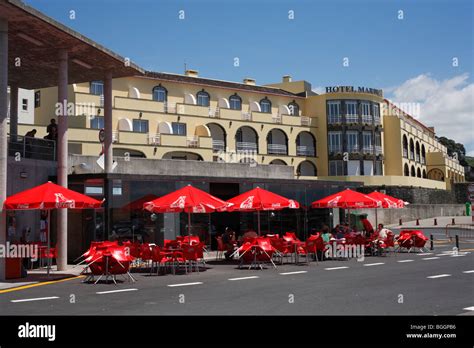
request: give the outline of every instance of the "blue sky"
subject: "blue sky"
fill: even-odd
[[[429,95],[414,96],[396,92],[408,82],[415,91],[435,84],[439,89],[431,92],[440,94],[446,88],[452,88],[454,93],[470,93],[473,82],[473,0],[335,0],[331,1],[297,0],[133,0],[27,0],[26,3],[133,61],[148,70],[183,73],[184,65],[199,70],[201,76],[226,80],[240,81],[245,77],[255,78],[259,84],[278,82],[282,75],[289,74],[296,80],[304,79],[310,81],[314,88],[340,84],[384,88],[388,97],[403,96],[403,101],[428,102]],[[421,114],[422,121],[438,126],[436,111],[429,110],[431,115]],[[462,113],[472,114],[472,102],[468,97]],[[474,151],[472,135],[462,139]],[[446,125],[445,133],[454,137],[457,132]],[[454,88],[450,80],[459,76],[463,78]],[[452,57],[457,57],[460,66],[452,67]],[[349,67],[343,67],[343,57],[349,57]],[[76,19],[69,19],[69,10],[75,10]],[[180,9],[185,11],[185,20],[178,19]],[[239,57],[240,67],[234,67],[234,57]],[[472,118],[464,116],[463,120],[472,126]],[[398,19],[399,10],[403,10],[404,20]],[[289,11],[294,11],[294,20],[288,19]],[[452,98],[459,100],[458,94]]]

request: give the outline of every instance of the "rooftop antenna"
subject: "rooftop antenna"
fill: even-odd
[[[184,69],[185,73],[187,69],[187,65],[185,60],[184,62]]]

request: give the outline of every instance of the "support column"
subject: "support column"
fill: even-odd
[[[57,170],[58,185],[60,185],[67,188],[68,184],[67,170],[68,150],[68,138],[67,134],[68,128],[68,116],[67,112],[68,92],[68,55],[67,51],[63,49],[59,53],[58,82],[58,104],[60,104],[58,119],[58,136],[57,145],[58,149]],[[67,266],[67,231],[68,227],[67,220],[67,209],[58,209],[57,212],[57,266],[58,270],[66,270]]]
[[[16,140],[16,137],[18,134],[18,86],[14,85],[11,85],[10,88],[10,138]]]
[[[7,123],[8,101],[8,94],[7,90],[8,86],[8,22],[5,20],[0,18],[0,243],[5,245],[6,241],[6,212],[3,208],[3,202],[5,201],[7,194],[7,140]],[[0,258],[0,281],[5,280],[5,258]]]
[[[104,150],[104,169],[105,173],[104,182],[104,195],[105,199],[104,206],[104,211],[105,215],[104,222],[104,239],[107,240],[110,234],[111,226],[112,223],[110,214],[111,210],[113,195],[112,189],[113,183],[109,176],[112,172],[113,168],[113,152],[112,141],[113,137],[112,106],[112,74],[109,70],[104,77],[104,129],[105,133]]]
[[[104,165],[105,173],[108,174],[112,173],[113,163],[113,155],[112,138],[113,140],[112,132],[113,128],[112,121],[112,73],[108,71],[104,79],[104,124],[105,130],[104,153]]]

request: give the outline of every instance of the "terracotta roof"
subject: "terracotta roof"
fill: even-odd
[[[194,77],[183,75],[167,73],[147,71],[145,73],[145,77],[166,81],[191,84],[235,90],[239,90],[264,94],[291,97],[297,99],[301,99],[302,97],[296,94],[277,88],[254,85],[249,85],[242,83],[218,80],[198,77]]]
[[[423,128],[428,132],[433,134],[434,136],[435,132],[432,129],[421,122],[417,120],[412,116],[407,113],[403,110],[398,107],[390,101],[386,99],[383,100],[390,106],[398,110],[404,114],[405,116],[415,123],[416,123]]]

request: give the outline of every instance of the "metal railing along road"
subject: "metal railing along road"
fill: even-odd
[[[53,161],[56,161],[56,142],[52,140],[31,137],[19,136],[14,137],[10,136],[8,138],[8,155],[16,157],[18,154],[23,158],[28,158]]]
[[[474,224],[448,224],[445,229],[446,237],[447,237],[452,240],[457,235],[459,239],[460,238],[470,238],[474,239]]]

